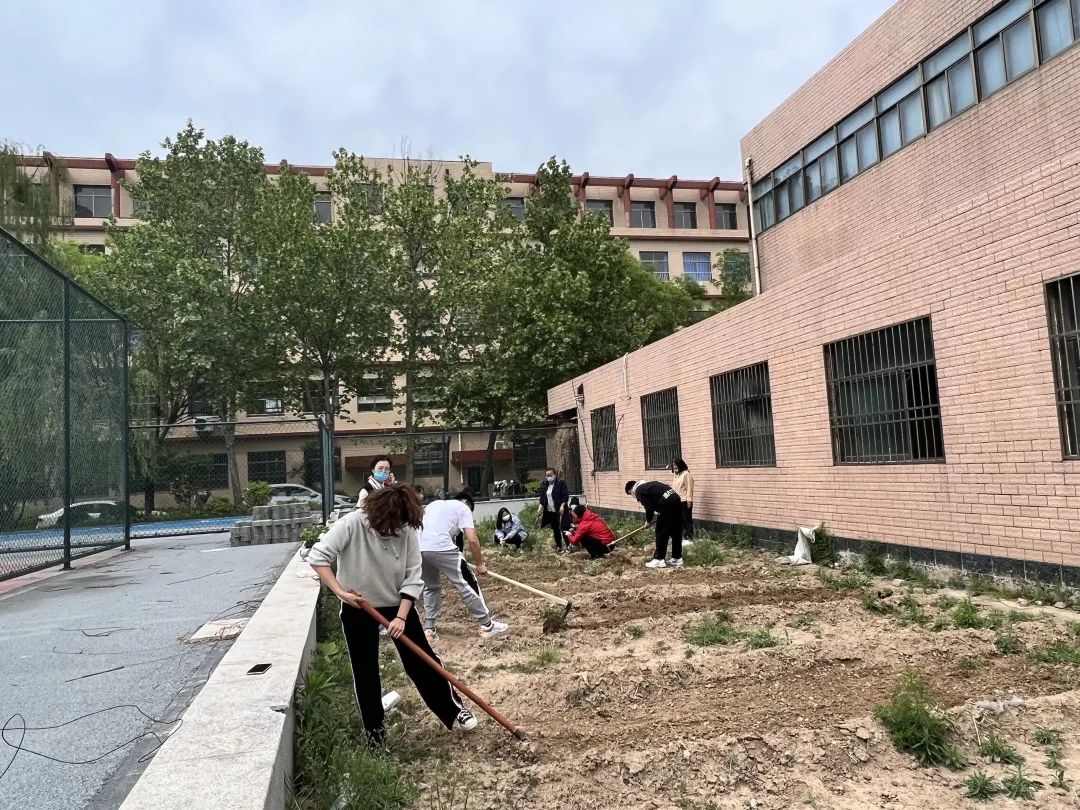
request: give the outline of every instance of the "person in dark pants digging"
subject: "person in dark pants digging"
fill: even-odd
[[[365,601],[390,621],[389,631],[407,676],[411,679],[423,700],[449,731],[456,725],[468,731],[478,723],[451,684],[400,642],[404,635],[434,659],[440,661],[426,638],[415,604],[423,589],[422,562],[417,530],[423,521],[423,510],[413,487],[394,483],[370,493],[360,506],[337,521],[311,549],[308,560],[322,581],[341,602],[341,622],[349,653],[357,704],[369,742],[376,747],[384,742],[384,714],[379,666],[379,624],[359,606]]]
[[[564,552],[564,530],[569,527],[570,517],[568,509],[569,491],[565,482],[558,478],[557,473],[554,469],[550,468],[545,471],[545,479],[539,491],[538,511],[540,516],[540,527],[551,526],[554,541],[557,552]]]
[[[626,482],[625,489],[626,493],[635,497],[645,510],[645,526],[649,525],[656,516],[656,538],[653,558],[646,563],[647,568],[679,567],[683,566],[682,553],[682,537],[683,515],[681,499],[670,486],[657,481],[639,482],[631,480]],[[669,539],[671,543],[671,560],[666,562]]]

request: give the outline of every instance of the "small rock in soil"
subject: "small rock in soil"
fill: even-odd
[[[1067,608],[1067,604],[1063,601],[1059,601],[1054,603],[1054,608],[1059,609],[1065,609]]]

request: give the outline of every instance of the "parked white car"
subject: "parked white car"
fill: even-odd
[[[123,511],[121,505],[116,501],[108,500],[75,502],[71,504],[72,518],[72,525],[83,525],[100,521],[110,521],[123,522]],[[37,529],[52,528],[62,525],[64,518],[64,507],[52,512],[40,515],[37,520]]]
[[[322,502],[322,494],[314,489],[298,484],[274,484],[270,486],[272,495],[270,501],[271,505],[302,501],[306,502],[314,508],[318,508]],[[354,502],[343,496],[334,494],[334,508],[346,506],[350,507],[355,506]]]

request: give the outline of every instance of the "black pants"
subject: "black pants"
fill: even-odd
[[[596,559],[604,556],[610,553],[611,549],[602,542],[590,536],[587,535],[580,538],[577,542],[589,553],[590,559]]]
[[[669,539],[671,543],[671,554],[673,559],[682,559],[682,551],[683,510],[681,500],[666,505],[656,513],[656,537],[654,555],[654,559],[665,559],[667,554]]]
[[[693,508],[692,504],[684,501],[682,504],[682,516],[683,536],[690,539],[693,535],[693,521],[692,512]]]
[[[556,512],[545,512],[544,520],[550,521],[550,525],[552,530],[555,546],[557,550],[562,550],[564,546],[564,533],[561,524],[560,515]]]
[[[524,539],[521,532],[516,532],[503,538],[503,542],[508,545],[512,545],[516,548],[521,549]],[[494,536],[493,541],[495,545],[499,545],[500,542],[497,536]]]
[[[384,710],[382,704],[382,691],[379,667],[379,624],[363,611],[343,603],[341,615],[342,627],[348,648],[353,675],[356,700],[365,730],[372,743],[381,744],[383,739]],[[445,726],[450,730],[463,707],[456,690],[433,669],[398,640],[393,640],[405,671],[426,704]],[[414,606],[408,613],[404,634],[435,660],[441,662],[426,639],[417,611]],[[396,616],[398,607],[376,608],[385,617],[392,620]]]

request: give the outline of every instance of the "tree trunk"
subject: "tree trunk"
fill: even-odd
[[[144,480],[143,494],[144,504],[143,508],[145,516],[149,516],[155,509],[156,488],[156,483],[147,476]]]
[[[410,482],[414,480],[413,469],[414,471],[413,456],[415,448],[415,441],[413,435],[415,416],[415,409],[411,387],[415,377],[411,370],[407,370],[405,377],[404,429],[406,433],[405,450],[406,460],[405,464],[404,477],[398,479]]]
[[[223,431],[229,474],[231,495],[235,505],[243,504],[243,491],[240,485],[239,471],[235,445],[235,423],[228,421],[223,423]]]
[[[492,430],[489,434],[485,464],[482,472],[481,483],[481,494],[489,494],[490,490],[490,486],[493,478],[493,469],[495,446],[498,434],[498,424],[492,426]]]
[[[335,462],[334,454],[336,434],[336,410],[334,406],[334,400],[328,376],[324,370],[323,379],[324,422],[329,438],[330,458],[329,465],[332,470]],[[320,456],[321,466],[319,478],[322,485],[320,491],[334,493],[335,485],[333,472],[331,472],[329,480],[323,480],[323,472],[327,466],[327,461],[322,458],[322,446],[320,442]]]

